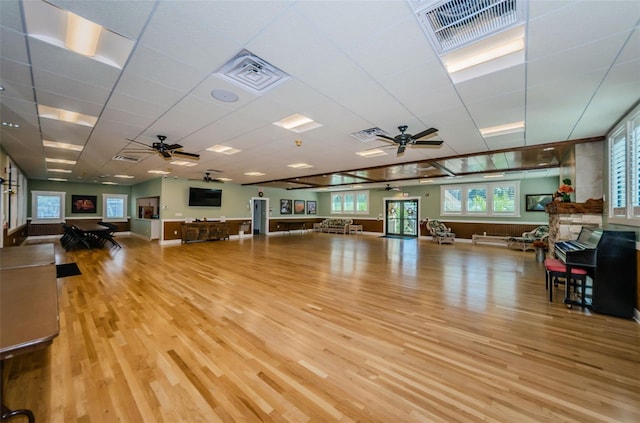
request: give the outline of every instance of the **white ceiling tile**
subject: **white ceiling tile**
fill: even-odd
[[[48,72],[62,75],[70,80],[78,81],[110,89],[112,89],[115,82],[119,74],[119,70],[110,66],[104,64],[65,49],[53,46],[33,38],[29,38],[29,46],[32,59],[32,66],[37,69],[42,69]],[[58,89],[64,91],[65,87],[63,86]]]
[[[55,93],[59,96],[75,100],[78,103],[93,103],[92,107],[81,110],[76,106],[69,105],[67,109],[95,116],[99,114],[111,91],[103,87],[90,84],[68,78],[66,76],[50,72],[40,68],[34,68],[33,73],[34,83],[37,90],[47,93]],[[65,109],[65,105],[61,102],[53,101],[56,106]],[[39,100],[45,104],[49,101],[39,96]],[[68,103],[73,103],[73,100]]]
[[[155,6],[155,2],[149,1],[122,1],[100,0],[83,1],[71,0],[47,0],[51,3],[56,5],[64,10],[68,10],[85,18],[105,27],[111,31],[132,39],[137,38],[142,28],[149,18]]]
[[[132,73],[138,76],[155,82],[161,85],[178,90],[185,91],[189,91],[198,84],[206,77],[208,73],[195,69],[158,52],[140,45],[136,50],[136,54],[132,57],[124,70],[124,74]]]
[[[27,44],[25,35],[23,33],[14,31],[6,27],[0,27],[0,56],[4,62],[4,60],[10,60],[24,64],[28,64],[29,62],[27,51]]]
[[[410,19],[416,20],[412,15],[407,13],[406,3],[395,1],[349,1],[340,3],[340,12],[336,13],[335,5],[330,2],[312,1],[308,2],[296,2],[295,9],[305,16],[310,24],[324,33],[336,45],[348,49],[353,45],[359,45],[364,40],[371,38],[377,38],[378,34],[385,31],[388,27],[397,27],[397,23],[405,23]]]
[[[272,65],[291,75],[295,76],[322,63],[328,57],[338,52],[338,47],[321,32],[311,24],[303,17],[291,10],[287,10],[276,19],[256,37],[247,44],[247,49]],[[300,59],[304,55],[304,60]]]

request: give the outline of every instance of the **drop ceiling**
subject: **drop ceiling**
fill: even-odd
[[[414,7],[424,7],[429,1],[197,1],[53,1],[46,4],[70,11],[99,24],[130,42],[132,48],[121,67],[84,57],[26,32],[25,5],[17,0],[0,1],[0,118],[19,127],[0,127],[0,144],[31,180],[61,176],[47,171],[46,157],[76,160],[63,177],[72,182],[114,182],[131,185],[159,177],[148,170],[164,170],[179,178],[199,178],[210,168],[234,183],[299,188],[433,179],[490,172],[519,172],[522,177],[548,176],[561,164],[563,152],[575,142],[598,141],[640,99],[640,2],[634,1],[530,1],[525,4],[525,62],[455,83],[421,26]],[[263,94],[242,88],[216,73],[244,49],[289,76]],[[395,136],[400,125],[407,125],[411,134],[435,126],[442,147],[410,148],[397,158],[394,146],[375,137],[364,140],[351,135],[374,127]],[[201,155],[195,167],[176,166],[154,153],[129,152],[140,147],[127,140],[151,144],[164,134],[168,143],[179,143],[185,151]],[[38,117],[38,105],[59,108],[98,118],[94,128]],[[295,114],[303,114],[322,126],[299,134],[272,124]],[[483,139],[479,129],[524,120],[526,130]],[[84,146],[81,153],[43,147],[43,139]],[[229,156],[205,149],[218,144],[241,150]],[[355,153],[380,147],[388,154],[365,159]],[[238,101],[222,101],[212,96],[213,91],[228,93]],[[542,159],[550,145],[557,150],[548,161]],[[287,165],[303,162],[313,167],[296,169]],[[114,177],[123,174],[135,177],[125,180]],[[139,160],[114,160],[115,155]],[[262,176],[246,176],[246,172],[261,172]]]

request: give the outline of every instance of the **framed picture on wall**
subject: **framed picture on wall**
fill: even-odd
[[[526,200],[526,211],[537,211],[544,212],[546,205],[553,201],[553,194],[531,194],[525,196]]]
[[[305,201],[303,200],[294,200],[294,214],[305,214]]]
[[[281,199],[280,202],[280,214],[292,214],[292,200],[288,199]]]
[[[307,214],[316,214],[317,205],[316,201],[308,201],[306,202],[307,206]]]
[[[96,213],[97,196],[87,195],[72,195],[72,213]]]

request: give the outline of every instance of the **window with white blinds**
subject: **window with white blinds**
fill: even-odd
[[[365,214],[369,213],[369,191],[352,191],[354,192],[332,193],[331,196],[331,213]]]
[[[520,210],[518,198],[519,194],[519,181],[510,181],[488,184],[480,184],[458,185],[441,186],[441,215],[465,215],[470,216],[474,215],[491,216],[520,216]]]
[[[632,213],[633,217],[640,218],[640,114],[631,120],[631,132],[630,137],[631,141],[632,173],[631,179],[632,187],[631,204],[633,208]]]
[[[609,216],[612,222],[631,223],[637,226],[640,216],[640,105],[617,125],[609,137]]]
[[[627,157],[626,128],[623,128],[614,134],[610,143],[610,170],[611,192],[610,198],[611,204],[611,213],[615,216],[626,216],[626,199]]]

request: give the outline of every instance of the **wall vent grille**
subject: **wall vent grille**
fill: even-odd
[[[522,23],[525,19],[525,0],[450,0],[442,2],[438,2],[427,7],[416,11],[418,18],[426,33],[440,54],[448,53],[453,50],[480,40],[494,34]]]
[[[238,86],[256,94],[261,95],[280,84],[291,78],[288,74],[251,53],[247,50],[243,49],[233,58],[219,69],[215,74],[221,78]]]

